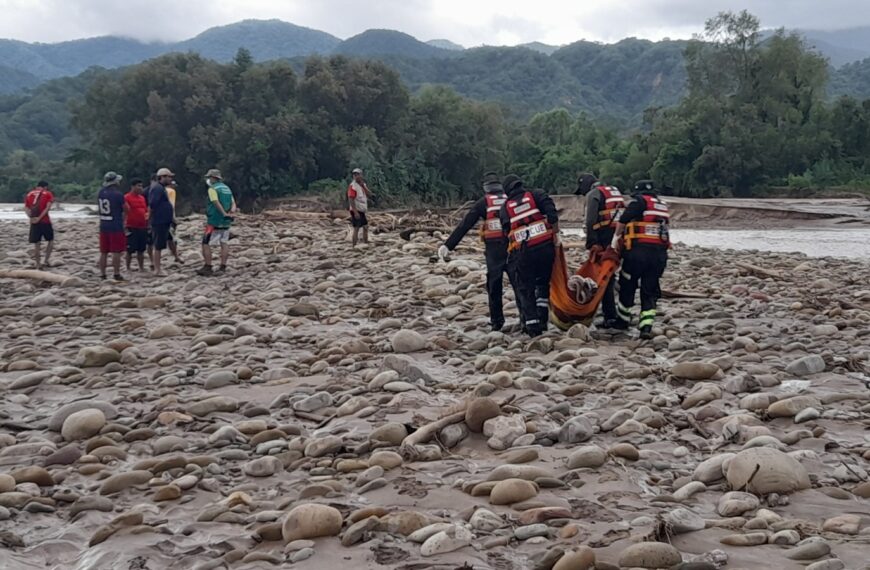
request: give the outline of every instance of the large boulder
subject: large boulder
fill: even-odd
[[[823,372],[826,366],[822,356],[814,354],[802,357],[792,362],[786,366],[786,372],[800,377]]]
[[[719,366],[715,364],[706,362],[681,362],[672,367],[670,371],[673,376],[684,379],[698,381],[711,379],[720,372]]]
[[[395,353],[409,353],[421,351],[426,348],[426,339],[416,331],[404,329],[395,333],[391,339],[391,344]]]
[[[620,568],[647,568],[651,569],[668,568],[678,565],[682,562],[682,557],[679,551],[673,546],[669,544],[658,542],[642,542],[633,544],[622,550],[618,561]]]
[[[103,412],[98,409],[90,408],[84,410],[78,411],[71,414],[66,418],[62,426],[61,432],[63,437],[68,441],[74,441],[88,438],[97,434],[106,425],[106,418]]]
[[[773,448],[759,447],[742,451],[732,458],[727,469],[726,477],[732,489],[763,495],[771,493],[788,493],[809,488],[810,484],[809,476],[804,466],[795,459],[784,453]]]
[[[336,536],[340,533],[344,518],[338,510],[330,506],[311,503],[300,505],[292,509],[288,514],[282,525],[282,534],[285,542],[329,536]]]
[[[103,346],[83,347],[78,353],[75,363],[77,366],[88,367],[99,367],[114,362],[120,362],[121,356],[119,352],[111,348]]]

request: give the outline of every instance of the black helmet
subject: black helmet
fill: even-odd
[[[490,171],[483,174],[483,185],[494,183],[500,183],[499,177],[497,173],[492,171]]]
[[[590,191],[592,187],[598,180],[594,174],[590,173],[582,173],[578,178],[577,184],[577,188],[575,194],[579,195],[584,196]]]
[[[522,186],[523,182],[519,177],[513,174],[509,174],[504,178],[503,183],[503,187],[506,192],[510,192],[513,188],[519,185]]]
[[[639,193],[652,192],[655,188],[655,183],[651,180],[640,180],[635,183],[634,190],[635,193]]]

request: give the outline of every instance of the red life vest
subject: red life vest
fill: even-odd
[[[666,248],[670,247],[669,232],[669,207],[667,203],[655,196],[644,194],[640,196],[645,201],[645,210],[641,220],[633,221],[626,224],[625,243],[625,249],[630,250],[634,244],[643,244]]]
[[[502,241],[505,239],[500,220],[500,210],[507,199],[505,194],[501,193],[488,193],[485,195],[486,205],[486,215],[480,234],[483,241]]]
[[[625,206],[625,202],[623,196],[617,188],[611,186],[601,185],[596,188],[601,194],[601,200],[599,206],[598,217],[596,222],[593,226],[593,230],[596,230],[609,227],[615,222]]]
[[[554,237],[551,225],[544,214],[539,209],[531,192],[526,191],[520,199],[508,199],[505,206],[510,219],[509,250],[513,251],[524,245],[532,247],[552,241]]]

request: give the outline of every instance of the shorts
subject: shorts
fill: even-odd
[[[356,216],[351,215],[351,219],[352,225],[355,228],[368,227],[368,222],[367,217],[365,212],[358,212]]]
[[[202,239],[202,245],[215,246],[228,244],[230,237],[230,230],[227,228],[216,228],[212,226],[207,226]]]
[[[152,236],[154,248],[159,251],[166,250],[169,236],[170,224],[166,224],[164,225],[152,225]]]
[[[42,223],[32,224],[31,223],[29,233],[29,243],[34,244],[44,240],[50,242],[54,240],[54,236],[53,227],[51,223],[40,222]]]
[[[120,253],[125,251],[127,246],[126,237],[123,231],[119,231],[105,232],[101,231],[99,235],[101,253]]]
[[[141,253],[146,250],[148,243],[148,230],[143,228],[128,228],[126,236],[127,242],[127,253]]]

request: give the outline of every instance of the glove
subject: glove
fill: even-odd
[[[615,234],[614,234],[613,238],[611,242],[610,247],[618,251],[620,247],[621,243],[621,237]]]
[[[441,245],[438,250],[438,256],[441,261],[446,261],[448,260],[450,255],[450,251],[446,245]]]

